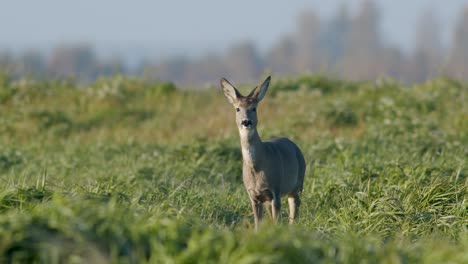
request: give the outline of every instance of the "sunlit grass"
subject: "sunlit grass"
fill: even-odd
[[[274,82],[259,110],[259,132],[263,139],[278,136],[292,137],[303,150],[308,165],[300,214],[297,225],[286,226],[287,203],[283,201],[282,219],[276,227],[266,220],[257,234],[252,230],[253,218],[241,177],[241,157],[233,110],[217,87],[201,91],[180,91],[168,84],[149,83],[117,77],[98,81],[87,88],[76,88],[73,83],[56,81],[40,82],[5,83],[0,92],[0,262],[71,262],[94,263],[118,262],[183,263],[347,263],[351,262],[384,263],[466,263],[468,259],[468,219],[467,196],[468,124],[467,85],[443,79],[408,87],[391,82],[375,83],[351,83],[310,77]]]

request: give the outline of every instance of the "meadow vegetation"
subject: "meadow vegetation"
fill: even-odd
[[[61,80],[34,81],[28,80],[14,81],[0,74],[0,262],[85,263],[129,262],[176,263],[468,263],[468,84],[446,79],[438,79],[415,85],[407,86],[388,80],[373,82],[349,82],[314,76],[275,80],[259,108],[259,132],[263,140],[278,136],[288,136],[302,148],[308,165],[299,219],[295,226],[287,226],[287,202],[283,201],[282,218],[276,227],[266,220],[257,234],[253,229],[253,217],[241,177],[241,155],[232,106],[227,103],[219,87],[201,90],[185,90],[168,83],[150,83],[120,76],[99,80],[85,87],[78,87],[73,81]],[[240,89],[246,91],[254,87],[247,85]]]

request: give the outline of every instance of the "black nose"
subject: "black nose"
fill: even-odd
[[[243,120],[241,123],[241,125],[245,126],[248,127],[246,126],[251,126],[252,125],[252,121],[250,120]]]

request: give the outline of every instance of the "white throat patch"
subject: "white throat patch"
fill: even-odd
[[[256,153],[256,149],[253,145],[249,144],[249,137],[256,131],[253,129],[247,129],[241,128],[243,129],[240,129],[241,146],[243,158],[244,163],[245,163],[249,166],[253,166],[255,162]]]

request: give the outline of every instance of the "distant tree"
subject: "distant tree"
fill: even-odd
[[[130,72],[121,58],[117,57],[110,57],[112,58],[100,61],[99,61],[95,67],[96,73],[99,75],[110,76],[118,74],[129,74]]]
[[[262,61],[255,47],[252,43],[248,42],[243,42],[235,45],[230,48],[225,59],[225,63],[229,74],[230,75],[225,77],[238,81],[236,82],[246,82],[255,81],[258,77],[262,70]]]
[[[0,53],[0,74],[2,70],[3,71],[11,71],[11,67],[14,61],[13,57],[11,53],[5,51]]]
[[[15,71],[17,76],[26,75],[37,77],[41,76],[45,74],[45,69],[46,65],[45,60],[40,52],[36,50],[30,50],[21,55],[17,60]]]
[[[218,79],[222,76],[227,76],[228,72],[226,63],[223,61],[222,57],[216,54],[208,54],[203,56],[188,66],[187,70],[185,82],[188,84],[199,83],[217,85]]]
[[[406,81],[405,77],[407,76],[407,70],[408,60],[404,53],[401,52],[401,50],[395,47],[384,47],[381,51],[379,58],[379,63],[381,71],[379,74],[379,76],[396,79],[402,81]]]
[[[352,20],[348,10],[347,6],[343,4],[339,9],[337,13],[332,18],[323,28],[321,40],[321,48],[324,52],[324,55],[328,65],[331,66],[336,65],[343,57],[345,52],[346,46],[346,41],[349,36],[350,29]]]
[[[440,33],[440,29],[437,17],[435,15],[432,10],[428,10],[422,14],[419,20],[416,31],[415,48],[409,63],[405,79],[412,82],[420,82],[435,77],[438,73],[443,63],[442,60],[442,54],[443,52]]]
[[[448,68],[448,74],[456,78],[467,80],[468,78],[468,6],[466,6],[458,20],[454,33],[453,38],[453,43],[452,47],[450,51],[450,56]]]
[[[191,62],[187,57],[183,56],[178,56],[163,60],[160,64],[154,65],[146,65],[145,70],[145,76],[149,79],[153,80],[168,81],[177,81],[182,82],[186,79],[186,75]]]
[[[358,14],[351,22],[349,34],[347,34],[344,56],[340,66],[344,77],[352,79],[374,79],[382,72],[383,64],[381,57],[382,55],[382,44],[379,32],[380,18],[377,7],[374,2],[370,0],[366,0],[361,7]]]
[[[320,18],[311,10],[305,10],[299,15],[297,23],[297,27],[298,27],[295,38],[297,50],[295,61],[295,65],[296,71],[310,71],[315,72],[321,70],[320,68],[323,63],[323,57],[321,56],[320,43]]]
[[[52,51],[48,67],[48,70],[51,75],[57,77],[75,77],[80,80],[90,81],[95,79],[99,74],[96,69],[98,63],[93,50],[89,45],[62,45]]]
[[[268,53],[265,59],[267,67],[274,73],[283,75],[293,73],[298,73],[294,65],[294,61],[297,56],[298,51],[297,49],[297,45],[294,41],[290,36],[284,36]]]

